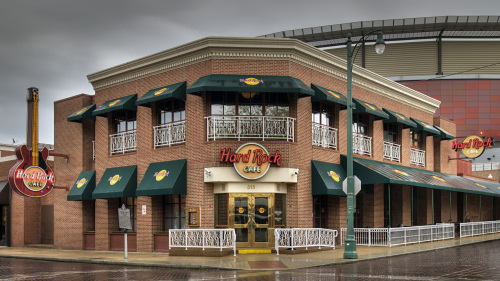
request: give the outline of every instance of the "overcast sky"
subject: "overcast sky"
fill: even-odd
[[[183,0],[175,1],[145,0],[139,1],[73,0],[0,0],[0,143],[12,144],[14,139],[23,144],[26,139],[26,89],[32,85],[40,89],[40,125],[39,142],[52,144],[54,139],[53,120],[53,105],[54,101],[82,93],[95,94],[86,76],[93,73],[135,59],[208,36],[242,36],[251,37],[286,30],[366,20],[454,15],[500,15],[500,1],[427,0],[414,1],[400,0],[351,0],[347,1],[317,0],[300,1],[292,0],[245,0]]]

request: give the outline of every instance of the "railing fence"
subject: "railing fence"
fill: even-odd
[[[460,237],[464,237],[482,235],[488,234],[499,233],[500,231],[500,221],[486,221],[482,222],[476,222],[460,223]]]
[[[337,149],[337,137],[338,129],[329,126],[312,123],[312,145],[321,147]]]
[[[131,151],[135,151],[137,146],[137,134],[136,130],[132,130],[134,131],[129,131],[110,135],[110,153],[111,155],[119,153],[123,153]]]
[[[353,133],[353,153],[364,155],[372,156],[372,138],[361,134]]]
[[[275,248],[279,256],[279,248],[291,248],[292,250],[295,248],[303,247],[307,250],[309,246],[310,247],[331,247],[335,250],[335,239],[338,235],[337,230],[326,229],[318,228],[277,228],[274,230],[275,240]]]
[[[413,164],[425,167],[425,151],[423,150],[418,149],[414,148],[411,148],[411,164]]]
[[[384,159],[387,159],[400,162],[401,149],[401,145],[398,144],[385,141],[383,146],[384,150]]]
[[[220,248],[220,252],[224,248],[233,248],[234,256],[236,256],[236,235],[234,229],[171,229],[169,232],[169,250],[173,247],[183,247],[187,250],[189,248],[201,248],[205,251],[205,248]]]
[[[185,141],[185,121],[182,121],[169,124],[165,124],[158,126],[153,126],[154,132],[154,148],[165,146],[169,146],[177,144],[184,143]]]

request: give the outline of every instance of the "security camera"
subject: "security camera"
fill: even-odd
[[[299,171],[299,169],[297,168],[294,173],[294,174],[291,175],[298,175]]]
[[[205,168],[204,167],[204,171],[206,175],[211,175],[211,171],[209,169]]]

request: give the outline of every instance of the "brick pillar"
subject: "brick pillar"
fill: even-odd
[[[108,199],[96,199],[95,208],[95,249],[98,251],[105,251],[109,250],[109,235],[110,231],[109,226],[109,219],[110,215],[108,205]]]
[[[137,199],[137,206],[136,210],[137,222],[137,252],[152,252],[154,247],[153,242],[153,210],[152,197],[148,196],[138,196]],[[142,209],[144,205],[146,208],[146,214],[143,214]]]
[[[416,216],[414,219],[414,223],[416,226],[429,225],[428,221],[430,217],[429,214],[430,210],[429,209],[430,204],[428,198],[428,189],[420,187],[414,187],[414,207],[416,211]]]
[[[378,228],[378,227],[382,228],[385,227],[384,224],[384,198],[385,200],[384,193],[384,184],[375,184],[374,186],[373,203],[373,227]]]
[[[411,187],[409,186],[404,185],[403,187],[402,185],[402,222],[404,226],[411,226]]]
[[[383,120],[373,121],[373,132],[372,137],[373,135],[372,144],[372,150],[373,160],[383,162],[383,143],[384,139],[383,132]]]
[[[426,215],[427,221],[426,219],[426,224],[429,225],[433,224],[433,210],[432,199],[432,195],[433,189],[426,189],[427,198],[426,203],[427,201],[427,217]]]
[[[411,143],[410,134],[410,130],[409,128],[407,129],[403,129],[402,131],[401,146],[401,164],[405,166],[410,166],[411,158]]]

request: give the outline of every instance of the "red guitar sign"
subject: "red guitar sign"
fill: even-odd
[[[33,102],[32,150],[25,145],[17,146],[16,149],[16,155],[18,160],[14,166],[9,170],[9,183],[13,192],[19,195],[29,197],[41,197],[50,193],[53,189],[55,182],[55,178],[52,170],[47,164],[47,159],[49,155],[49,150],[45,147],[39,151],[38,144],[38,102],[39,100],[37,88],[28,88],[28,100]]]

